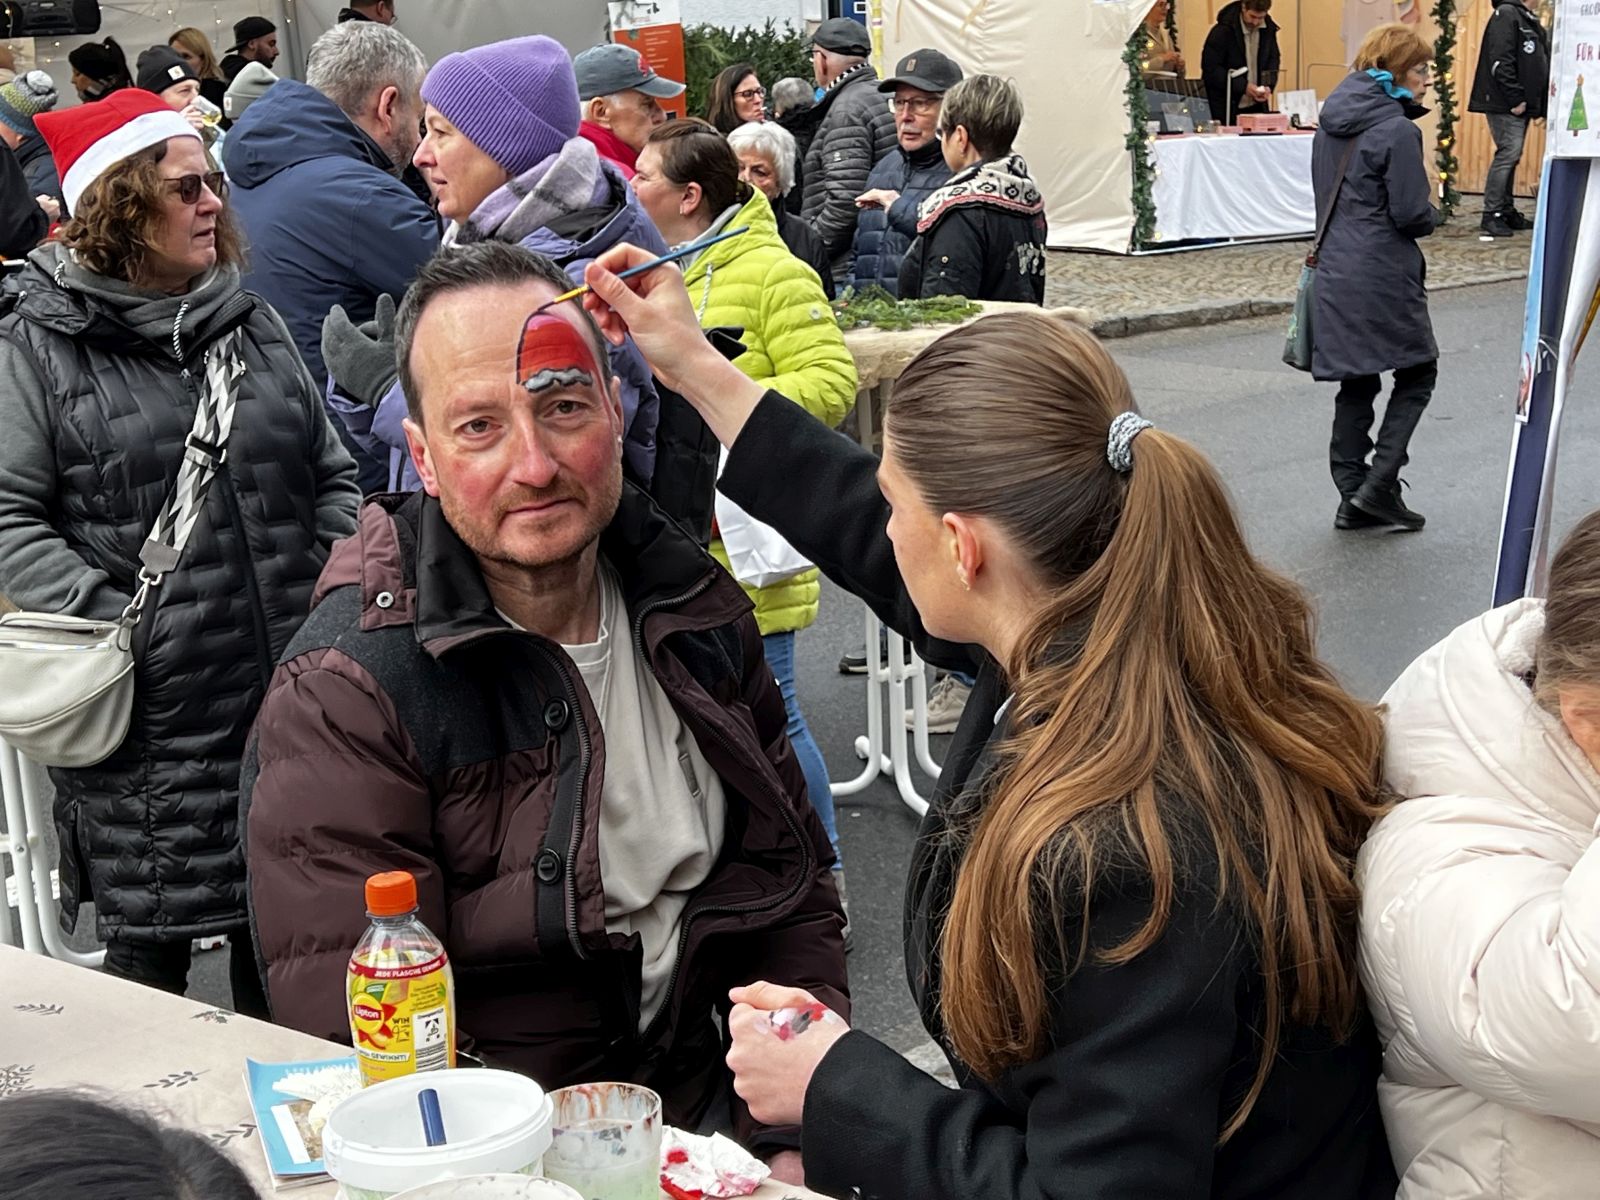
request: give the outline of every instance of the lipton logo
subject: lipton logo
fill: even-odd
[[[352,1007],[353,1016],[358,1020],[372,1022],[379,1022],[384,1018],[380,1009],[370,1003],[363,1001],[358,1001]]]

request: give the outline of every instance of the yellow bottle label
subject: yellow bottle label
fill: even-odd
[[[450,1011],[449,978],[445,955],[441,954],[423,963],[390,965],[352,959],[347,973],[348,1003],[352,1037],[364,1086],[417,1072],[455,1067],[454,1014]]]

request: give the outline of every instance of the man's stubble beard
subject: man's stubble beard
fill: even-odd
[[[486,530],[479,527],[471,514],[442,492],[439,498],[445,518],[457,535],[480,560],[532,573],[562,573],[570,570],[599,538],[612,521],[620,504],[622,488],[622,470],[619,462],[587,509],[590,525],[573,550],[555,557],[532,560],[518,557],[499,545],[498,533],[504,514],[495,513],[493,527]]]

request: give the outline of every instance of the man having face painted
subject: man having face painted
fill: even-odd
[[[243,780],[252,912],[275,1020],[327,1038],[347,1039],[342,983],[349,951],[367,924],[361,888],[369,873],[407,869],[417,878],[423,920],[444,937],[455,972],[461,1048],[553,1087],[602,1079],[637,1079],[661,1092],[672,1124],[732,1132],[791,1180],[797,1171],[798,1130],[758,1126],[732,1090],[715,1015],[728,1009],[728,988],[762,978],[805,987],[840,1013],[848,1012],[840,909],[831,876],[832,853],[785,735],[786,716],[746,597],[698,543],[622,476],[622,405],[599,332],[576,302],[541,307],[571,284],[550,260],[502,242],[480,242],[440,255],[423,269],[401,305],[396,335],[410,451],[423,491],[369,501],[356,536],[337,545],[319,583],[312,614],[281,660],[257,719]]]

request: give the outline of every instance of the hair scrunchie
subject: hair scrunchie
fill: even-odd
[[[1132,452],[1132,443],[1135,437],[1144,430],[1153,427],[1153,423],[1132,411],[1126,411],[1117,415],[1111,422],[1107,446],[1107,459],[1111,467],[1120,474],[1126,474],[1131,471],[1133,463]]]

